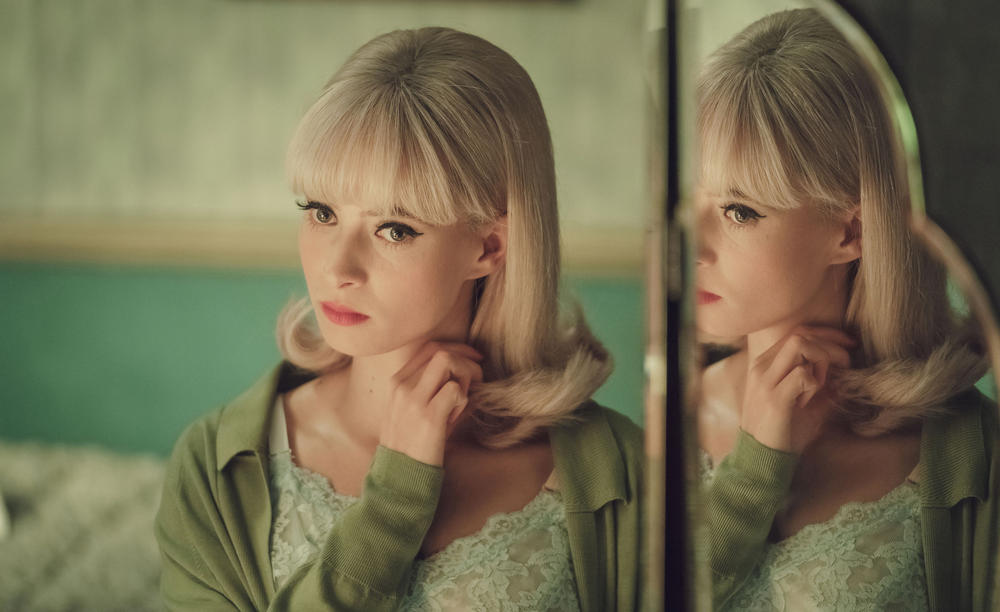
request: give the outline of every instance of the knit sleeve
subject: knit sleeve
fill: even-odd
[[[317,559],[298,569],[278,592],[269,609],[274,611],[309,610],[395,610],[404,595],[416,556],[434,517],[443,481],[443,468],[419,462],[402,453],[380,446],[377,450],[359,501],[345,511],[331,531]]]
[[[414,561],[435,514],[443,480],[443,468],[418,462],[404,454],[378,446],[358,503],[347,509],[331,530],[318,557],[299,568],[269,602],[259,585],[273,577],[258,575],[260,567],[246,557],[248,532],[238,516],[260,508],[248,509],[245,504],[268,503],[252,485],[252,495],[233,499],[230,493],[241,485],[218,480],[213,454],[204,450],[213,446],[193,439],[204,437],[195,429],[180,443],[168,464],[163,499],[154,525],[162,557],[161,592],[168,610],[246,611],[266,609],[274,611],[326,610],[396,610],[405,592]]]
[[[797,455],[776,450],[763,445],[741,429],[735,448],[720,464],[709,487],[707,500],[710,535],[710,560],[713,582],[713,599],[716,610],[730,597],[748,576],[762,553],[775,516],[786,498],[797,462]]]

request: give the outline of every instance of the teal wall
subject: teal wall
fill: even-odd
[[[299,272],[241,272],[228,270],[145,268],[141,267],[0,263],[0,438],[96,444],[123,451],[149,451],[165,455],[186,423],[238,394],[279,359],[273,336],[274,319],[282,306],[292,295],[305,295]],[[605,342],[616,360],[616,371],[595,397],[641,423],[642,405],[642,300],[639,280],[572,278],[565,283],[569,293],[578,296],[596,334]]]

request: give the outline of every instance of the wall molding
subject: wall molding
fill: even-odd
[[[297,269],[299,264],[296,242],[297,222],[243,221],[116,220],[96,220],[66,221],[31,218],[7,218],[0,221],[0,261],[27,261],[57,263],[89,263],[281,270]],[[563,271],[576,276],[621,277],[637,277],[641,276],[644,236],[644,229],[624,228],[599,229],[570,227],[563,229]]]

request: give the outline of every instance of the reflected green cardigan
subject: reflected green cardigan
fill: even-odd
[[[169,610],[395,610],[405,592],[413,562],[435,514],[444,471],[381,446],[376,451],[359,501],[345,512],[331,532],[318,558],[299,569],[280,590],[275,591],[269,553],[272,511],[268,489],[268,430],[275,396],[305,381],[284,363],[231,403],[192,424],[181,436],[168,463],[163,495],[155,526],[163,563],[161,591]],[[581,608],[586,611],[639,609],[643,473],[642,431],[626,417],[588,401],[578,409],[579,423],[549,430],[555,469],[565,508],[572,561]]]
[[[997,549],[998,513],[1000,509],[994,449],[998,435],[996,405],[973,389],[954,398],[946,416],[925,421],[922,429],[918,478],[920,488],[922,540],[930,610],[951,612],[989,610]],[[713,598],[716,608],[728,599],[747,578],[764,549],[774,517],[785,501],[796,466],[797,456],[766,447],[741,430],[735,450],[719,464],[707,498],[710,530],[710,559],[713,582]]]

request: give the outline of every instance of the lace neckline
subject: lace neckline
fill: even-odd
[[[285,417],[283,395],[276,395],[269,438],[271,460],[280,459],[286,462],[288,468],[298,479],[309,484],[339,507],[344,508],[357,502],[359,497],[339,492],[326,477],[297,463],[290,448]],[[525,522],[541,505],[555,503],[555,508],[561,508],[561,493],[544,485],[539,492],[522,508],[507,512],[498,512],[489,516],[483,526],[474,533],[454,539],[448,545],[426,557],[418,557],[417,561],[429,562],[440,557],[447,558],[447,552],[481,539],[498,525],[504,522],[507,527]]]
[[[869,520],[874,513],[884,512],[899,505],[919,503],[918,485],[910,480],[904,480],[901,484],[892,489],[877,500],[871,501],[855,501],[847,502],[840,506],[831,518],[821,522],[808,524],[789,537],[776,541],[769,541],[768,545],[776,550],[791,550],[801,548],[805,542],[813,541],[818,533],[826,532],[833,526],[853,523],[859,520]]]
[[[919,492],[920,484],[908,477],[901,483],[883,495],[880,499],[872,501],[856,501],[846,502],[838,508],[834,515],[825,521],[806,525],[789,537],[776,541],[768,541],[768,547],[777,550],[800,548],[799,542],[808,541],[820,533],[835,525],[849,523],[852,519],[865,518],[876,512],[884,512],[899,505],[906,504],[918,507],[920,502]],[[703,449],[699,449],[699,470],[703,484],[710,484],[715,477],[716,467],[710,455]]]
[[[505,531],[526,521],[542,507],[547,506],[561,507],[561,496],[558,491],[543,487],[524,507],[512,511],[495,513],[489,516],[483,526],[473,533],[453,539],[448,545],[426,557],[418,557],[417,562],[426,562],[437,561],[451,557],[450,551],[462,549],[470,543],[482,539],[489,533],[500,527]],[[337,491],[325,476],[297,464],[287,448],[272,454],[272,460],[279,459],[287,462],[287,468],[299,479],[317,488],[327,497],[334,501],[335,505],[345,508],[357,502],[360,498]]]
[[[919,493],[917,484],[904,482],[876,501],[844,503],[830,520],[805,526],[787,539],[767,544],[751,573],[722,609],[726,611],[769,612],[776,610],[813,610],[819,612],[842,610],[911,610],[918,612],[928,610],[921,538]]]

